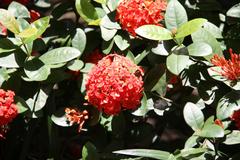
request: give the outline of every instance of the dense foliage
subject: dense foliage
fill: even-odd
[[[131,160],[148,159],[171,160],[236,160],[240,159],[240,35],[240,3],[236,0],[167,0],[53,0],[0,0],[0,160],[51,160],[74,160],[78,159],[89,160]]]

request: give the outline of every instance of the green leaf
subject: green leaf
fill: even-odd
[[[163,96],[166,94],[167,88],[167,87],[166,72],[164,72],[162,76],[161,76],[157,82],[151,90],[152,92],[155,91],[160,95]]]
[[[105,28],[108,29],[121,29],[121,26],[116,22],[115,21],[115,15],[112,14],[114,13],[110,13],[106,15],[101,19],[100,25]]]
[[[200,130],[203,126],[204,122],[204,116],[201,110],[202,109],[198,109],[200,108],[193,103],[189,102],[185,105],[183,112],[185,121],[194,131]]]
[[[209,55],[213,53],[212,50],[211,46],[204,42],[195,42],[197,43],[193,43],[187,47],[190,57],[191,56],[203,57]]]
[[[107,2],[108,10],[109,8],[111,12],[112,11],[116,10],[116,9],[118,5],[120,0],[108,0]]]
[[[168,40],[172,39],[172,33],[168,30],[160,26],[152,25],[144,25],[140,27],[135,30],[136,33],[141,36],[148,39],[160,41],[161,40]]]
[[[135,58],[133,53],[129,50],[128,49],[126,56],[128,58],[133,62],[135,63]]]
[[[25,101],[25,100],[18,96],[15,96],[14,99],[17,106],[18,112],[20,114],[26,112],[29,108],[29,107]]]
[[[35,35],[38,31],[36,28],[30,27],[22,31],[18,34],[17,33],[17,37],[24,38],[28,38]]]
[[[7,81],[10,77],[8,72],[6,68],[0,68],[0,88],[2,86],[3,82]]]
[[[65,108],[61,108],[57,110],[51,117],[51,119],[56,125],[64,127],[69,127],[73,125],[72,123],[68,122],[67,118],[65,114]]]
[[[141,106],[139,108],[132,112],[133,115],[138,116],[145,116],[146,114],[149,110],[147,104],[147,98],[145,93],[143,91],[143,96],[141,102]]]
[[[50,4],[49,0],[39,0],[37,1],[33,4],[37,7],[45,9],[44,8],[46,9],[51,7],[51,2]]]
[[[15,49],[18,47],[14,45],[9,39],[5,38],[1,38],[0,41],[0,56],[1,54],[2,53],[11,52],[15,50]]]
[[[93,5],[88,1],[90,0],[76,0],[75,4],[77,11],[83,20],[84,20],[89,23],[96,21],[99,18],[96,10]]]
[[[28,28],[33,28],[37,29],[37,32],[29,37],[23,39],[23,41],[25,44],[33,41],[38,38],[44,33],[48,26],[49,25],[50,17],[46,16],[48,17],[44,17],[37,20],[30,24],[32,25]]]
[[[114,44],[114,40],[113,39],[108,41],[103,41],[102,44],[102,52],[105,54],[109,54],[111,51]]]
[[[8,11],[14,16],[18,18],[30,18],[30,14],[27,8],[23,5],[17,2],[13,1],[8,7]]]
[[[189,56],[183,55],[177,55],[173,53],[171,54],[167,57],[167,62],[166,60],[167,67],[169,71],[176,75],[179,75],[184,69],[188,67],[189,63]]]
[[[84,65],[83,61],[79,60],[72,60],[74,61],[70,61],[67,66],[67,68],[73,71],[77,71],[81,70]]]
[[[90,72],[91,70],[94,66],[94,64],[90,63],[85,63],[85,65],[83,69],[81,69],[81,72],[86,73]]]
[[[101,31],[101,35],[103,39],[103,40],[108,41],[109,41],[114,37],[117,32],[117,29],[108,29],[104,27],[100,26]]]
[[[223,120],[230,117],[234,112],[236,110],[240,109],[240,96],[239,92],[235,91],[231,91],[233,92],[230,92],[220,99],[218,103],[216,112],[217,112],[216,114],[218,119]]]
[[[35,94],[33,97],[34,98],[30,98],[26,100],[26,102],[29,107],[31,111],[31,112],[35,112],[41,110],[45,105],[47,101],[48,96],[48,92],[43,90],[43,89],[40,88]]]
[[[133,156],[144,157],[156,159],[161,160],[168,160],[168,158],[172,155],[169,152],[157,150],[143,149],[128,149],[124,150],[115,151],[112,153],[120,154],[129,155]]]
[[[240,144],[240,131],[236,130],[233,130],[231,133],[226,136],[226,140],[222,143],[229,145]]]
[[[81,53],[83,53],[85,49],[87,40],[85,32],[81,29],[79,27],[78,29],[77,27],[76,32],[72,40],[72,45],[73,47],[78,49]]]
[[[17,55],[18,57],[17,53],[13,53],[9,54],[5,56],[6,55],[1,55],[0,58],[0,65],[1,67],[12,68],[19,68],[18,60]]]
[[[195,19],[194,19],[183,24],[177,29],[177,34],[176,32],[175,38],[183,38],[199,30],[207,20],[202,18],[197,18]]]
[[[181,150],[181,152],[177,155],[174,157],[177,159],[180,157],[189,157],[187,156],[203,153],[205,152],[209,149],[205,148],[189,148]]]
[[[239,3],[235,5],[227,11],[226,15],[230,17],[239,18],[240,18],[240,3]]]
[[[38,58],[45,64],[56,64],[60,63],[67,62],[74,59],[75,58],[79,57],[81,54],[81,53],[78,49],[71,47],[62,47],[58,48],[51,50],[47,52]]]
[[[223,38],[221,29],[214,24],[210,22],[205,22],[203,26],[204,26],[204,29],[211,33],[215,38]]]
[[[186,10],[184,8],[177,0],[172,0],[168,3],[165,15],[165,22],[168,30],[169,29],[171,31],[176,29],[180,27],[180,26],[188,21]]]
[[[96,148],[91,142],[87,142],[83,147],[82,152],[82,160],[98,160],[100,159]]]
[[[188,148],[192,148],[197,145],[197,140],[199,137],[195,135],[191,135],[193,136],[189,137],[185,143],[184,147],[185,149]]]
[[[194,43],[197,42],[204,42],[210,45],[214,54],[218,54],[220,56],[224,55],[222,54],[222,50],[220,44],[211,33],[206,30],[207,29],[202,28],[201,29],[196,32],[195,32],[191,35]],[[213,56],[213,54],[210,55],[205,57],[206,59],[210,61],[210,60]]]
[[[128,37],[124,35],[117,35],[114,37],[114,41],[115,43],[121,51],[125,50],[126,49],[130,46],[130,42],[129,37]]]
[[[13,33],[17,34],[18,32],[19,34],[19,25],[17,21],[13,15],[8,11],[4,9],[0,9],[0,21],[2,24],[4,26]]]
[[[39,60],[38,58],[35,58],[31,60],[26,62],[24,66],[24,71],[27,76],[30,79],[28,80],[35,81],[42,81],[47,79],[50,74],[50,67],[49,67]]]
[[[207,124],[206,126],[205,124],[201,131],[196,132],[196,135],[207,138],[219,138],[224,136],[224,129],[218,125],[214,124]]]

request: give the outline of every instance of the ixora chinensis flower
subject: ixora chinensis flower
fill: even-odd
[[[143,74],[143,70],[132,62],[131,60],[123,56],[115,54],[110,54],[98,62],[89,73],[86,85],[86,96],[90,104],[96,106],[99,110],[104,112],[108,115],[114,115],[118,114],[121,110],[128,109],[136,109],[140,104],[142,96],[143,86],[143,82],[142,78]]]
[[[236,110],[238,111],[234,111],[233,115],[230,117],[233,122],[234,120],[235,126],[238,128],[236,129],[240,129],[240,110]]]
[[[6,133],[8,123],[9,123],[16,117],[18,113],[16,104],[14,104],[14,99],[15,93],[13,91],[7,90],[9,91],[5,91],[2,89],[0,89],[0,131],[0,137],[1,137],[5,136],[2,134]]]
[[[83,110],[82,112],[77,109],[74,108],[70,109],[72,108],[66,108],[65,110],[65,114],[68,122],[72,125],[75,123],[79,124],[78,132],[81,132],[79,131],[83,130],[83,126],[86,121],[89,117],[89,115],[87,110]]]
[[[220,67],[221,70],[220,71],[216,71],[228,80],[233,81],[238,81],[240,78],[240,55],[233,53],[232,49],[229,50],[231,58],[231,59],[228,60],[223,57],[221,57],[218,55],[213,55],[215,56],[211,59],[211,63],[216,66],[219,67]]]
[[[167,4],[167,0],[123,0],[119,5],[117,8],[116,20],[120,22],[122,29],[128,31],[131,35],[136,36],[135,30],[139,27],[143,25],[151,24],[160,25],[160,23],[163,19],[163,12],[166,8]]]

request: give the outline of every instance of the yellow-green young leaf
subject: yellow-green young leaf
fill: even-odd
[[[142,26],[138,28],[137,28],[135,32],[139,35],[143,37],[151,40],[156,40],[158,41],[163,40],[168,40],[172,39],[172,33],[168,30],[162,27],[154,25],[144,25]]]
[[[31,28],[34,28],[38,31],[36,32],[32,36],[25,38],[23,39],[25,40],[23,40],[25,44],[33,41],[38,38],[44,33],[48,26],[49,25],[50,17],[46,16],[48,17],[44,17],[37,20],[32,23],[31,24]]]
[[[199,30],[207,20],[202,18],[196,18],[198,19],[194,19],[186,23],[185,23],[182,25],[177,29],[177,34],[176,32],[175,38],[183,38]]]
[[[88,1],[90,0],[76,0],[75,4],[77,11],[81,17],[82,18],[87,22],[90,23],[91,21],[93,25],[94,24],[99,23],[95,21],[99,19],[99,18],[96,10],[93,5]],[[100,24],[100,21],[99,22]]]
[[[4,9],[0,9],[0,21],[2,24],[4,26],[9,30],[12,32],[16,34],[19,33],[19,25],[17,21],[13,15],[6,10]]]
[[[31,27],[29,28],[28,28],[24,30],[18,34],[17,33],[17,37],[23,38],[27,38],[32,36],[36,34],[38,31],[36,28]]]

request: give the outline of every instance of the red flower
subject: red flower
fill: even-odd
[[[227,60],[223,57],[219,57],[218,55],[214,55],[214,56],[211,60],[212,64],[214,64],[216,66],[221,67],[221,71],[220,74],[227,79],[233,81],[239,80],[240,78],[240,55],[237,54],[232,52],[232,49],[229,50],[231,58],[232,59]]]
[[[105,55],[101,52],[100,51],[98,48],[96,49],[92,52],[86,56],[85,61],[86,63],[90,63],[97,64],[99,60],[101,60]]]
[[[214,122],[214,124],[218,125],[223,128],[224,128],[222,121],[218,119],[217,118]]]
[[[5,125],[12,121],[17,115],[18,114],[16,104],[12,103],[14,102],[14,98],[15,94],[13,91],[7,90],[9,91],[5,91],[1,89],[0,90],[0,126]]]
[[[0,35],[6,36],[7,34],[7,28],[0,23]]]
[[[85,122],[89,117],[88,115],[88,111],[86,110],[85,110],[81,112],[76,109],[74,109],[66,108],[65,111],[67,120],[69,121],[71,125],[75,123],[79,124],[79,127],[78,132],[79,132],[84,129],[82,129]]]
[[[143,74],[143,70],[132,62],[132,61],[127,58],[120,55],[114,54],[110,54],[99,61],[97,65],[90,71],[88,75],[88,79],[86,85],[86,92],[89,103],[95,106],[100,110],[103,110],[106,114],[110,115],[114,115],[119,113],[123,109],[135,109],[140,105],[141,97],[142,99],[143,83],[142,78]]]
[[[117,8],[116,20],[119,21],[122,26],[122,29],[128,31],[131,35],[136,36],[135,30],[139,27],[143,25],[150,24],[160,25],[160,21],[164,19],[162,11],[166,9],[167,4],[166,0],[123,0],[119,5]]]
[[[233,115],[229,118],[231,118],[231,120],[235,122],[235,126],[239,129],[240,129],[240,110],[236,110],[238,111],[234,111]]]
[[[34,10],[30,10],[30,22],[33,22],[39,19],[41,15],[40,14],[40,13]]]
[[[1,4],[3,4],[3,6],[7,6],[8,5],[12,2],[15,1],[24,5],[25,5],[29,4],[30,0],[2,0]]]

